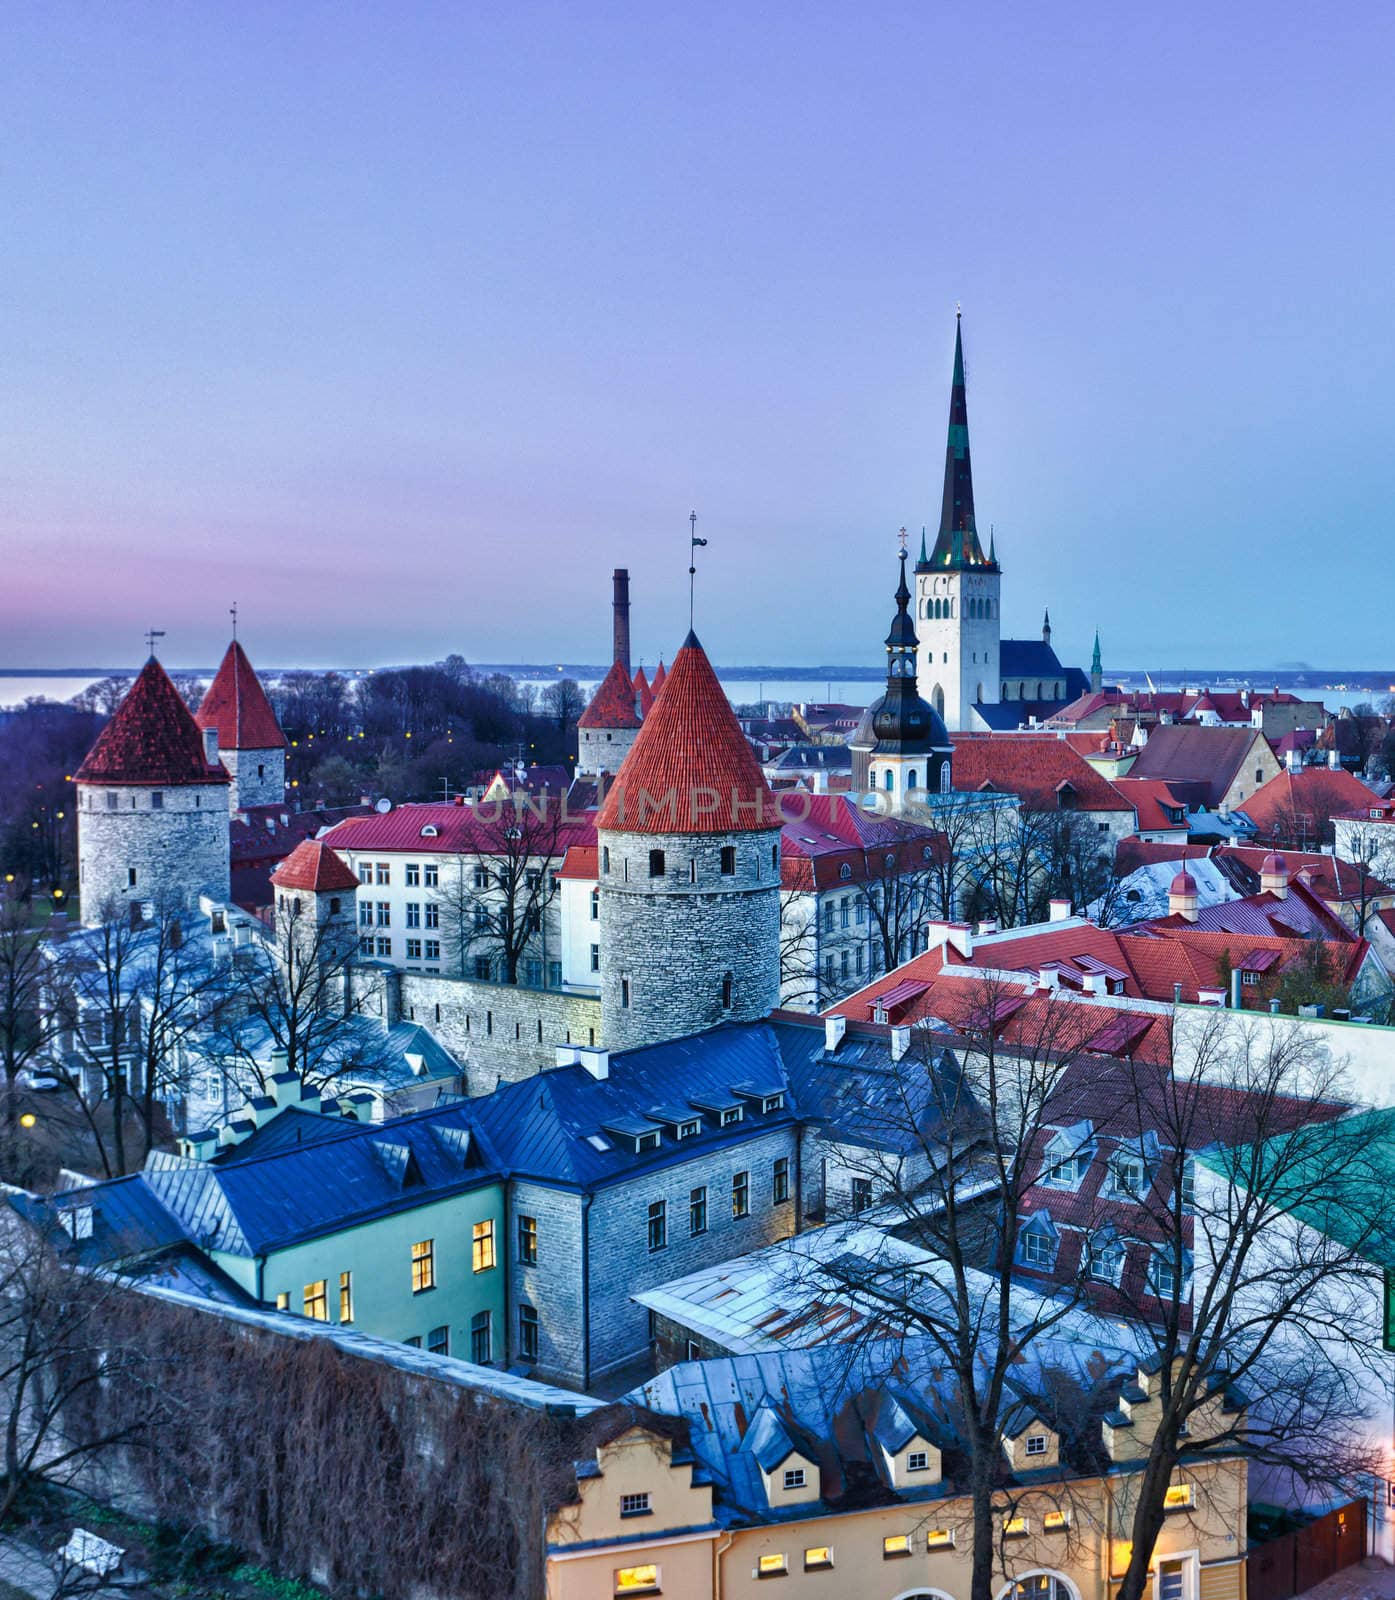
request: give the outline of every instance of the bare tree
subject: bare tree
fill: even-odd
[[[45,1060],[54,1036],[55,1016],[44,1004],[46,963],[43,937],[33,924],[30,905],[13,888],[0,886],[0,1069],[3,1073],[4,1106],[0,1119],[5,1144],[4,1169],[9,1175],[15,1171],[14,1158],[21,1111],[20,1078]]]
[[[555,719],[558,732],[565,734],[586,707],[586,699],[576,679],[563,678],[547,685],[541,692],[539,704],[542,712]]]
[[[821,981],[819,969],[818,901],[813,886],[813,875],[811,869],[808,874],[808,887],[782,888],[780,899],[780,1005],[793,1010],[817,1010],[821,1001]],[[809,863],[801,861],[800,866],[809,867]]]
[[[557,871],[570,839],[562,803],[546,791],[536,797],[519,790],[494,801],[481,801],[471,808],[473,848],[461,856],[439,893],[443,953],[462,976],[473,975],[472,962],[488,962],[491,973],[499,971],[505,983],[516,984],[526,959],[545,960],[546,915],[558,893]]]
[[[863,850],[858,896],[869,926],[873,972],[890,970],[920,950],[925,922],[937,911],[940,885],[937,873],[937,839],[915,824],[903,823],[895,827],[894,834]]]
[[[1149,1569],[1179,1465],[1239,1453],[1256,1465],[1329,1488],[1378,1467],[1364,1440],[1361,1372],[1370,1360],[1368,1320],[1355,1310],[1379,1292],[1382,1272],[1367,1259],[1382,1252],[1395,1211],[1387,1179],[1371,1149],[1365,1120],[1344,1117],[1347,1083],[1320,1043],[1296,1026],[1262,1015],[1219,1010],[1207,1017],[1187,1016],[1174,1031],[1172,1070],[1132,1076],[1128,1112],[1139,1144],[1151,1137],[1170,1157],[1142,1175],[1136,1199],[1153,1254],[1149,1269],[1123,1291],[1133,1299],[1131,1319],[1152,1348],[1146,1367],[1156,1375],[1157,1426],[1135,1466],[1131,1556],[1120,1592],[1124,1600],[1143,1600],[1152,1585]]]

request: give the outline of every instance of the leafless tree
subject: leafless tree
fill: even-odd
[[[130,674],[114,674],[96,680],[70,699],[69,704],[82,711],[95,712],[107,717],[112,716],[131,688],[134,677]]]
[[[1131,1319],[1148,1340],[1159,1387],[1158,1427],[1134,1476],[1131,1556],[1120,1592],[1124,1600],[1143,1600],[1152,1583],[1149,1568],[1179,1465],[1239,1453],[1255,1465],[1331,1489],[1361,1471],[1386,1470],[1364,1443],[1362,1375],[1371,1358],[1368,1307],[1381,1291],[1379,1257],[1395,1214],[1387,1176],[1372,1151],[1366,1119],[1343,1117],[1348,1082],[1319,1041],[1286,1021],[1252,1013],[1218,1011],[1209,1015],[1178,1014],[1170,1071],[1132,1075],[1128,1113],[1138,1142],[1152,1138],[1169,1159],[1143,1174],[1136,1198],[1154,1256],[1145,1275],[1122,1288],[1133,1300]]]
[[[818,901],[813,889],[813,875],[811,870],[807,875],[809,888],[782,888],[780,898],[780,1002],[782,1006],[796,1010],[817,1010],[821,1000],[821,980],[818,964]]]
[[[563,678],[547,685],[541,692],[539,704],[542,712],[555,719],[558,732],[565,733],[575,722],[585,708],[586,699],[578,683],[573,678]]]
[[[13,1174],[15,1145],[21,1111],[20,1077],[45,1061],[55,1033],[55,1015],[44,1003],[46,963],[43,937],[33,924],[30,905],[13,888],[0,886],[0,1069],[3,1073],[4,1110],[0,1122],[5,1142],[4,1171]]]

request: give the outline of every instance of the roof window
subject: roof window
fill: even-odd
[[[436,838],[439,834],[439,830],[437,826],[433,824],[425,824],[420,831],[420,836],[424,838]]]

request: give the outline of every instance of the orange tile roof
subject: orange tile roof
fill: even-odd
[[[780,828],[783,820],[777,802],[696,634],[690,632],[675,660],[651,715],[645,720],[596,818],[598,828],[645,833],[712,833]]]
[[[1051,734],[956,734],[952,736],[953,751],[952,772],[955,791],[972,792],[986,787],[1018,795],[1031,809],[1057,810],[1062,786],[1068,783],[1075,792],[1077,809],[1091,811],[1130,811],[1131,803],[1066,741]]]
[[[230,782],[229,775],[220,763],[209,764],[205,758],[203,736],[193,716],[159,662],[152,655],[75,775],[76,782],[167,787]]]
[[[641,716],[647,716],[654,702],[654,693],[641,665],[633,676],[633,689],[639,705]]]
[[[640,727],[641,718],[637,712],[635,691],[623,663],[617,660],[613,663],[578,722],[580,728],[626,729]]]
[[[1301,769],[1297,772],[1282,771],[1245,800],[1241,808],[1262,833],[1282,834],[1302,816],[1314,818],[1320,826],[1332,816],[1370,807],[1375,800],[1374,794],[1358,777],[1340,768],[1315,767]]]
[[[334,850],[322,841],[306,839],[277,867],[270,880],[274,887],[312,892],[349,891],[357,888],[361,881]]]
[[[233,640],[195,716],[200,729],[217,728],[219,750],[260,750],[285,748],[287,743],[259,680],[240,643]]]

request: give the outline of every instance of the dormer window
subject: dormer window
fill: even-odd
[[[1027,1456],[1041,1456],[1047,1453],[1048,1440],[1046,1434],[1030,1434],[1026,1437],[1025,1446],[1025,1452]]]
[[[700,1118],[680,1123],[677,1128],[677,1137],[680,1139],[697,1136],[701,1129]]]
[[[660,1147],[661,1137],[658,1131],[637,1135],[634,1142],[636,1154],[656,1150]]]
[[[761,1110],[763,1114],[769,1114],[784,1108],[784,1097],[783,1092],[768,1096],[761,1099]]]
[[[743,1108],[739,1107],[726,1107],[721,1110],[719,1126],[724,1127],[730,1126],[738,1123],[742,1120]]]
[[[927,1471],[929,1464],[928,1451],[909,1451],[907,1458],[907,1472],[913,1472]]]
[[[786,1491],[806,1487],[806,1468],[785,1468],[783,1475],[783,1487]]]
[[[439,836],[439,828],[433,824],[427,824],[420,829],[420,836],[424,838],[434,838]]]

